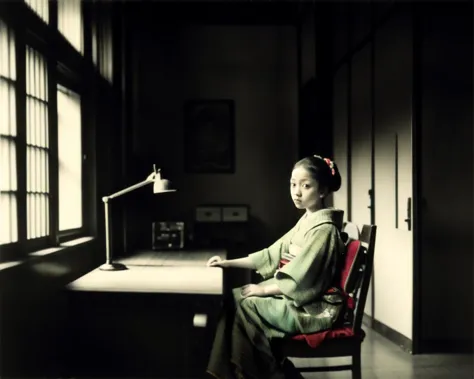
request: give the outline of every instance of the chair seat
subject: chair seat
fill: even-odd
[[[275,340],[275,347],[283,356],[287,356],[303,358],[314,357],[334,357],[348,355],[353,355],[354,349],[359,348],[365,337],[365,333],[361,328],[360,332],[354,335],[351,327],[344,327],[324,332],[305,335],[297,335],[290,338],[280,339]]]

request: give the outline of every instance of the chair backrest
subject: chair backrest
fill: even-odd
[[[344,225],[343,229],[343,233],[347,236],[349,240],[359,240],[360,236],[360,232],[358,227],[355,223],[349,222],[345,222]]]
[[[340,278],[340,287],[344,292],[348,294],[352,294],[357,291],[357,287],[360,281],[360,269],[364,262],[364,248],[360,240],[353,240],[349,239],[346,244],[346,249],[344,255],[344,259],[342,263],[341,273]]]
[[[360,331],[370,282],[373,268],[374,257],[376,236],[376,232],[377,228],[376,225],[363,225],[358,242],[360,242],[360,246],[358,254],[359,255],[357,267],[358,267],[358,273],[355,286],[352,292],[353,292],[355,296],[354,300],[356,305],[354,314],[353,329],[354,333]]]

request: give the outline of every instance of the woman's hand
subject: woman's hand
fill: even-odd
[[[219,256],[214,256],[210,258],[207,263],[207,267],[219,267],[223,268],[225,267],[225,263],[226,261],[221,259]]]
[[[244,286],[241,288],[241,293],[244,298],[252,296],[256,296],[260,297],[265,296],[267,295],[264,287],[259,285],[253,284],[249,284]]]

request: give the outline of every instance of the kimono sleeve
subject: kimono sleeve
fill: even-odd
[[[293,228],[269,247],[256,252],[249,255],[255,267],[257,272],[265,279],[272,277],[278,268],[282,253],[288,250],[289,242],[295,228]]]
[[[341,247],[339,239],[339,235],[335,226],[330,224],[325,224],[308,231],[305,237],[305,242],[300,253],[293,259],[275,274],[276,283],[284,295],[293,300],[296,306],[302,306],[322,296],[327,289],[331,284],[335,274],[339,255],[341,252]]]

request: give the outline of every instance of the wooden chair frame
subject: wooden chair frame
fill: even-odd
[[[364,338],[350,337],[343,337],[325,340],[321,345],[316,348],[311,348],[305,341],[286,339],[278,339],[274,341],[274,347],[275,351],[280,357],[297,358],[325,358],[344,357],[348,356],[352,357],[352,364],[346,365],[299,367],[295,368],[300,372],[322,372],[352,370],[352,379],[361,379],[362,375],[361,370],[361,345]],[[359,239],[364,250],[365,259],[358,276],[354,298],[356,305],[352,329],[354,336],[363,336],[362,322],[367,295],[372,273],[373,267],[376,233],[376,225],[363,225]]]

